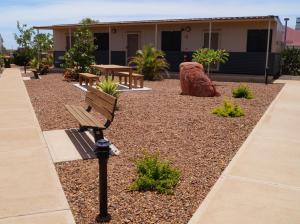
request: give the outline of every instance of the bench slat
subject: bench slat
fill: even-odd
[[[103,91],[93,88],[89,86],[88,85],[87,90],[90,92],[95,94],[99,97],[106,101],[108,103],[114,106],[115,107],[117,99],[115,98],[117,97],[115,97],[103,92]]]
[[[96,127],[103,128],[104,130],[104,126],[88,112],[83,108],[79,106],[74,106],[66,105],[67,110],[69,111],[80,124],[81,126],[90,127]]]
[[[87,92],[86,97],[87,98],[91,99],[93,101],[97,104],[99,104],[105,108],[109,113],[112,113],[114,111],[115,105],[113,105],[109,103],[103,99],[101,98],[96,94],[91,92]]]
[[[100,113],[110,121],[112,121],[113,117],[114,116],[103,107],[97,104],[92,100],[90,98],[86,98],[86,103],[92,107],[94,109]]]

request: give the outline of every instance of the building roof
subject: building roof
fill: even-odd
[[[293,29],[294,28],[287,27],[287,40],[286,42],[288,46],[291,46],[300,47],[300,31]]]
[[[90,24],[89,26],[92,27],[111,26],[132,25],[147,25],[164,24],[185,23],[190,23],[211,22],[232,21],[265,21],[269,20],[278,21],[281,25],[281,23],[278,16],[270,15],[268,16],[256,16],[234,17],[222,17],[202,18],[198,18],[180,19],[176,19],[154,20],[148,20],[128,21],[106,22],[102,22]],[[46,29],[51,30],[56,29],[75,28],[82,25],[80,24],[57,24],[59,25],[43,26],[34,26],[35,29]]]

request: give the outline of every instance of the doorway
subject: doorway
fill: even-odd
[[[127,61],[131,60],[129,59],[135,56],[137,51],[138,49],[139,51],[140,45],[140,37],[139,33],[128,33],[127,36]]]

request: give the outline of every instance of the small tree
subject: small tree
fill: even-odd
[[[86,24],[83,24],[79,29],[74,32],[74,43],[72,47],[67,51],[64,57],[64,65],[63,63],[64,68],[70,68],[75,69],[77,75],[80,72],[88,72],[90,68],[88,67],[95,62],[94,51],[95,51],[94,38],[92,33],[88,28]]]
[[[137,67],[137,71],[143,75],[146,80],[157,80],[161,79],[160,72],[168,68],[169,66],[164,56],[165,56],[164,52],[156,49],[151,45],[145,45],[142,50],[138,50],[135,57],[133,57],[129,63],[131,65],[136,65]]]
[[[294,75],[300,75],[300,49],[292,48],[286,48],[281,54],[283,62],[282,72],[283,74]]]
[[[229,53],[228,53],[224,50],[215,50],[206,48],[202,48],[195,51],[192,56],[192,60],[195,62],[197,62],[203,65],[206,71],[209,73],[209,69],[210,65],[218,63],[224,63],[228,61]]]
[[[29,28],[28,29],[26,24],[21,25],[18,21],[17,24],[17,28],[19,32],[19,35],[15,34],[15,39],[17,43],[19,46],[19,50],[17,53],[19,58],[22,58],[22,65],[24,66],[25,74],[26,72],[26,67],[29,63],[31,59],[33,59],[34,54],[32,46],[33,44],[33,38],[35,34],[35,33],[32,27]]]

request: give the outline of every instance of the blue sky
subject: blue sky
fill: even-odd
[[[0,32],[4,40],[4,45],[8,48],[17,47],[14,38],[14,33],[17,32],[16,27],[16,21],[30,25],[28,26],[39,25],[46,25],[70,23],[77,23],[81,18],[88,17],[102,21],[135,20],[140,19],[155,19],[178,18],[210,17],[233,16],[279,15],[282,21],[284,17],[290,17],[289,26],[294,28],[296,17],[300,17],[300,0],[290,0],[281,1],[277,0],[249,0],[245,1],[241,0],[226,0],[167,0],[95,0],[4,0],[0,0]]]

